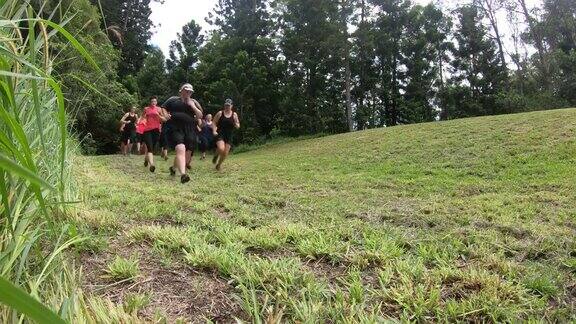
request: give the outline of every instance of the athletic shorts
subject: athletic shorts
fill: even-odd
[[[131,142],[129,143],[134,143],[136,140],[136,134],[135,130],[129,130],[125,129],[122,133],[121,136],[121,140],[123,144],[127,145],[129,140]]]
[[[144,139],[143,138],[143,134],[137,133],[136,136],[137,143],[143,143]]]
[[[169,142],[170,140],[170,145],[173,149],[178,145],[184,144],[187,151],[194,151],[197,141],[197,137],[194,124],[193,126],[188,124],[184,125],[176,124],[172,124],[169,131],[170,137]]]
[[[222,141],[223,141],[227,144],[232,144],[232,133],[218,133],[215,138],[215,142]]]
[[[160,133],[158,129],[154,129],[156,130],[152,130],[144,132],[143,137],[144,142],[147,146],[147,148],[149,152],[153,151],[158,142],[159,136]]]

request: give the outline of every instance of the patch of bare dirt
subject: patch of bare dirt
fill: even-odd
[[[233,288],[223,281],[211,274],[196,272],[184,267],[172,269],[157,269],[152,272],[146,282],[140,286],[139,291],[151,293],[151,304],[142,311],[142,315],[147,318],[151,318],[156,310],[161,310],[171,319],[183,317],[193,321],[204,322],[203,318],[215,321],[231,322],[236,317],[240,316],[240,308],[235,302],[232,297]]]
[[[425,216],[420,216],[416,214],[409,217],[398,215],[383,216],[382,220],[392,225],[406,228],[423,229],[431,229],[435,228],[439,225],[437,221],[431,217]]]
[[[234,288],[225,281],[219,278],[215,274],[195,271],[187,266],[178,264],[168,267],[162,265],[154,256],[146,245],[142,244],[125,245],[119,240],[113,240],[110,244],[110,251],[102,254],[84,254],[81,260],[84,270],[83,285],[86,293],[107,298],[116,303],[121,305],[129,293],[147,294],[150,298],[150,302],[138,315],[147,320],[152,319],[157,310],[166,315],[168,322],[172,323],[179,318],[184,318],[191,322],[204,323],[207,319],[217,322],[233,322],[235,318],[241,318],[245,317],[240,307],[233,298]],[[111,282],[104,277],[106,265],[118,255],[124,257],[136,256],[139,260],[140,276],[133,281],[117,283]]]
[[[479,221],[472,224],[478,228],[493,228],[505,235],[510,235],[517,239],[522,239],[529,238],[533,235],[530,231],[519,227],[515,227],[496,224],[489,222]]]
[[[350,212],[344,215],[346,219],[359,219],[366,222],[370,222],[374,223],[378,222],[382,219],[382,215],[378,213],[374,212],[364,211],[362,212]]]
[[[456,196],[464,198],[476,196],[491,192],[488,187],[477,185],[471,184],[469,185],[464,185],[457,189]]]
[[[339,264],[333,265],[321,259],[317,260],[311,260],[303,263],[303,269],[312,273],[318,278],[322,279],[322,278],[326,279],[328,283],[332,284],[336,283],[338,279],[345,277],[348,271],[348,266],[343,264]]]
[[[218,204],[215,209],[214,211],[216,216],[222,219],[229,219],[232,217],[231,212],[232,211],[223,204]]]
[[[441,299],[445,301],[451,299],[459,301],[466,299],[475,293],[480,292],[483,288],[483,283],[476,281],[467,281],[461,278],[451,277],[444,280],[442,284],[441,295]]]

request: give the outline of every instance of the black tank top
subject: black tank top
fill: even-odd
[[[127,119],[125,119],[129,122],[126,124],[125,125],[124,129],[128,131],[129,130],[135,130],[136,126],[137,116],[135,113],[133,116],[129,115]]]
[[[171,124],[182,125],[196,125],[197,122],[196,117],[193,111],[187,104],[183,102],[181,98],[175,96],[168,99],[162,106],[164,108],[172,115],[168,122]]]
[[[234,120],[234,113],[232,112],[230,116],[231,117],[226,117],[224,111],[221,111],[221,116],[218,122],[217,126],[217,130],[219,134],[223,135],[227,134],[231,134],[233,130],[235,125]]]

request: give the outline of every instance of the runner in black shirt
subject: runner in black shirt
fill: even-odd
[[[213,133],[215,137],[217,149],[216,148],[216,153],[212,161],[216,166],[216,168],[219,172],[222,164],[228,155],[232,144],[232,133],[234,129],[238,129],[240,126],[238,115],[232,110],[233,107],[231,99],[226,99],[223,110],[220,111],[215,115],[213,125]]]
[[[193,91],[193,87],[189,84],[183,84],[180,89],[180,97],[170,97],[162,106],[164,115],[168,118],[168,122],[170,129],[168,136],[171,145],[175,148],[176,154],[173,165],[170,169],[170,173],[173,175],[178,171],[181,176],[181,182],[184,183],[190,181],[190,177],[186,174],[187,151],[191,153],[194,150],[196,142],[196,133],[195,131],[198,121],[202,119],[202,112],[196,101],[191,98]]]
[[[138,117],[135,111],[135,107],[132,107],[129,112],[128,112],[122,117],[121,122],[123,126],[122,135],[122,151],[123,155],[131,154],[133,142],[136,142],[136,122]]]

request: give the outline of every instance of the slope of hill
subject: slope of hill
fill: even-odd
[[[171,322],[179,317],[196,322],[241,319],[249,321],[379,321],[386,319],[433,321],[510,321],[532,319],[564,322],[576,317],[576,144],[575,140],[576,110],[561,110],[479,118],[372,130],[276,145],[230,157],[221,173],[214,172],[209,161],[194,161],[191,184],[182,185],[168,174],[168,162],[159,162],[157,174],[150,174],[141,164],[141,157],[82,157],[76,162],[86,202],[78,216],[78,228],[91,239],[77,248],[93,310],[106,317],[151,319],[166,316]],[[107,298],[118,306],[107,311]]]

